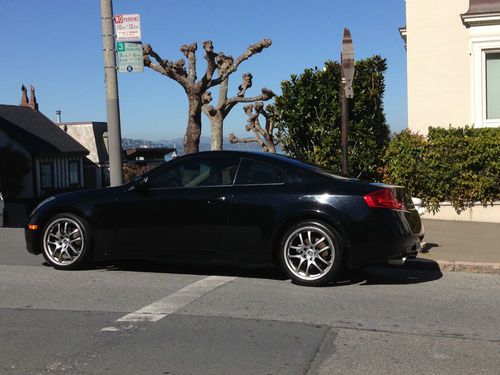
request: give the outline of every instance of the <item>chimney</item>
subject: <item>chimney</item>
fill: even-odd
[[[28,106],[28,101],[27,90],[23,83],[21,88],[22,92],[20,107],[21,106]]]
[[[38,111],[38,105],[35,94],[35,90],[34,86],[30,85],[30,96],[29,105],[33,110]]]
[[[29,107],[34,110],[38,112],[38,105],[35,94],[35,89],[31,84],[30,87],[30,97],[28,101],[27,88],[23,85],[21,86],[22,94],[20,106]]]

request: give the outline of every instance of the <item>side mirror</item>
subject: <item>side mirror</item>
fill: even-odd
[[[142,177],[137,178],[137,180],[133,185],[134,190],[138,191],[139,192],[145,192],[149,189],[147,181],[149,179],[146,177],[140,176]]]

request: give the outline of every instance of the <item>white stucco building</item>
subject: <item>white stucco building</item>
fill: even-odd
[[[493,127],[500,126],[500,0],[406,0],[406,26],[399,29],[407,47],[408,129],[426,135],[429,127],[474,125],[476,127]]]

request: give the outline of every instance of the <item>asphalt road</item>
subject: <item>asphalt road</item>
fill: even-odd
[[[35,257],[25,252],[21,230],[0,228],[0,374],[409,374],[498,374],[500,367],[500,277],[496,275],[470,274],[455,272],[441,274],[438,270],[420,270],[379,266],[348,274],[338,284],[322,288],[307,288],[294,285],[272,270],[176,266],[147,264],[109,265],[92,270],[68,272],[57,271],[45,265],[41,256]]]

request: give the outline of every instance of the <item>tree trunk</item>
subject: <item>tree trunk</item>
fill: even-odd
[[[213,116],[210,117],[211,127],[211,150],[214,151],[223,150],[223,117],[220,112]]]
[[[187,154],[199,152],[199,145],[201,133],[201,114],[202,110],[201,107],[202,105],[200,95],[197,93],[188,93],[189,106],[188,123],[185,134],[184,139],[184,154]]]
[[[273,141],[272,140],[268,140],[267,144],[267,148],[268,152],[275,154],[276,154],[276,149]]]

